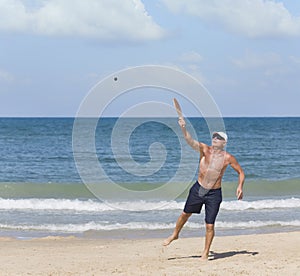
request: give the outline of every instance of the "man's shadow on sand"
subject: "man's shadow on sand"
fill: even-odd
[[[217,253],[213,251],[210,252],[208,261],[209,260],[213,260],[227,258],[232,257],[236,255],[247,255],[254,256],[260,253],[256,252],[250,252],[246,250],[241,250],[243,251],[228,251],[230,252]],[[194,255],[192,256],[176,257],[168,258],[168,260],[174,260],[190,258],[199,258],[202,256],[200,255]]]

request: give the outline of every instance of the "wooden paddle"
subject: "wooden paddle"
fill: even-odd
[[[183,116],[181,108],[176,98],[174,98],[173,101],[175,108],[177,112],[179,118],[183,118]]]

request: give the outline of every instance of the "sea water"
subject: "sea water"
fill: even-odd
[[[178,192],[177,196],[170,197],[168,190],[154,198],[128,198],[115,194],[108,200],[101,196],[101,182],[100,193],[95,195],[83,181],[74,158],[74,149],[72,145],[74,118],[0,118],[0,236],[11,236],[19,238],[28,238],[52,235],[74,235],[83,237],[106,238],[133,238],[158,237],[163,238],[172,232],[177,218],[183,209],[188,190],[197,176],[197,170],[193,169],[186,186]],[[227,169],[222,183],[223,200],[216,223],[216,231],[218,235],[228,235],[300,230],[300,118],[224,118],[225,127],[229,138],[226,150],[234,155],[245,171],[244,197],[243,201],[237,201],[235,195],[238,179],[237,173],[231,168]],[[98,162],[90,166],[101,166],[106,178],[127,191],[146,191],[162,187],[175,176],[180,167],[194,168],[191,163],[199,160],[198,153],[191,149],[190,158],[182,160],[182,153],[189,150],[181,147],[185,140],[173,131],[179,127],[176,118],[164,118],[164,123],[156,118],[146,120],[142,118],[102,118],[96,125],[94,147]],[[123,142],[130,155],[120,155],[113,150],[111,137],[116,123],[121,120],[121,124],[133,129],[132,133]],[[202,118],[189,118],[188,130],[194,128],[198,141],[211,144],[211,135],[206,121]],[[199,215],[193,215],[183,229],[182,236],[199,236],[204,234],[204,211]],[[122,165],[131,167],[135,164],[144,165],[159,156],[164,155],[163,163],[152,173],[139,173],[139,166],[135,173],[126,170]],[[150,147],[157,142],[164,147],[153,147],[151,152]],[[80,153],[85,156],[90,153],[84,152]]]

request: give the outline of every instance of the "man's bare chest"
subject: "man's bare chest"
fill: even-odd
[[[223,154],[207,154],[201,157],[200,160],[200,169],[205,170],[215,170],[219,171],[226,167],[227,166],[226,161],[225,154],[221,153]]]

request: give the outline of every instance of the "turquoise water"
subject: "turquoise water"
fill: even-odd
[[[49,235],[73,235],[100,237],[163,237],[172,231],[175,222],[183,207],[188,188],[192,184],[191,180],[177,197],[170,198],[167,191],[156,198],[144,199],[138,197],[134,199],[121,199],[116,195],[107,202],[100,200],[83,184],[74,161],[72,142],[73,118],[0,118],[0,145],[2,154],[0,160],[0,235],[25,238]],[[224,118],[229,140],[226,150],[236,156],[246,173],[245,194],[244,200],[240,202],[234,198],[237,179],[236,173],[230,167],[225,173],[223,187],[223,201],[216,225],[219,234],[224,235],[296,230],[300,230],[300,140],[300,118]],[[131,156],[115,153],[111,144],[111,134],[117,120],[116,118],[107,118],[99,120],[95,134],[95,145],[97,160],[105,172],[107,178],[129,191],[148,191],[162,186],[174,176],[180,166],[190,167],[189,161],[197,160],[197,153],[191,151],[186,164],[181,164],[181,149],[182,137],[178,137],[173,130],[178,127],[176,118],[167,118],[164,125],[156,119],[142,123],[143,119],[122,119],[122,125],[135,128],[126,142]],[[165,148],[153,148],[152,157],[161,156],[165,151],[165,160],[153,174],[133,174],[125,170],[116,159],[121,160],[125,165],[139,164],[144,165],[151,161],[149,150],[152,144],[160,142]],[[190,118],[189,128],[194,127],[198,140],[210,144],[210,135],[205,120],[201,118]],[[182,233],[187,236],[200,235],[199,229],[203,231],[203,215],[193,215]],[[89,152],[82,151],[83,160],[90,160]],[[191,179],[195,179],[197,171],[192,171]]]

